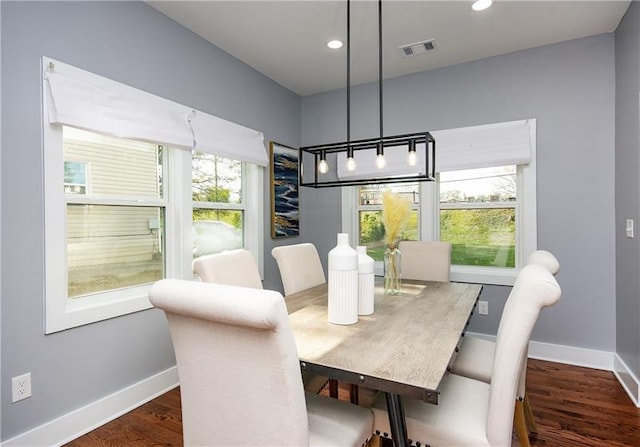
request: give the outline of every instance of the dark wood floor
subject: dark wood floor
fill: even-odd
[[[527,378],[527,391],[538,426],[538,434],[530,439],[533,447],[640,447],[640,409],[635,407],[611,372],[578,367],[530,359]],[[67,444],[71,447],[134,446],[182,446],[180,399],[179,389],[175,389],[123,416]],[[349,398],[346,389],[340,389],[341,398]],[[366,393],[360,400],[367,402]]]

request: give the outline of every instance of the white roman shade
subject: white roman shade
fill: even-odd
[[[436,131],[431,132],[436,141],[436,171],[440,172],[496,166],[527,164],[531,159],[532,145],[535,140],[533,120],[521,120],[515,121]]]
[[[44,94],[48,96],[48,115],[50,123],[70,126],[118,137],[153,142],[183,149],[192,149],[264,166],[269,164],[262,133],[154,95],[43,56],[44,78]]]
[[[263,133],[205,113],[195,111],[190,121],[194,136],[194,149],[200,151],[252,163],[262,166],[268,166],[268,158],[264,143]]]

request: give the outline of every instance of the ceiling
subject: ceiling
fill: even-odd
[[[490,9],[480,12],[471,11],[471,1],[416,1],[384,0],[383,5],[383,78],[390,78],[572,39],[614,31],[628,7],[629,1],[604,0],[534,1],[496,0]],[[151,6],[288,89],[300,95],[305,95],[346,87],[346,46],[339,50],[329,50],[325,43],[332,39],[346,40],[346,1],[319,0],[259,1],[168,1],[147,1]],[[378,80],[378,3],[373,0],[353,0],[351,4],[351,85]],[[412,57],[406,57],[398,47],[434,38],[435,49]]]

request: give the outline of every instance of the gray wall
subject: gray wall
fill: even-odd
[[[43,202],[40,86],[40,57],[45,55],[172,100],[265,132],[265,139],[298,146],[300,137],[300,100],[298,96],[276,84],[141,2],[2,2],[1,6],[2,82],[2,251],[2,379],[2,439],[5,440],[146,378],[175,364],[164,316],[158,311],[150,310],[46,336],[43,332]],[[28,371],[32,373],[33,397],[11,405],[10,378]],[[268,253],[265,257],[266,284],[281,288],[275,264]],[[265,245],[270,246],[268,180],[265,176]]]
[[[537,118],[537,160],[538,246],[554,252],[562,265],[558,278],[564,293],[557,307],[543,311],[533,334],[533,340],[564,345],[614,351],[615,342],[614,133],[614,93],[615,86],[614,35],[608,34],[566,42],[388,80],[384,84],[384,118],[386,135],[442,129],[529,118]],[[339,91],[302,98],[302,145],[345,140],[345,92]],[[335,245],[335,235],[340,229],[339,195],[334,191],[305,191],[302,197],[304,224],[323,249]],[[352,139],[377,136],[377,83],[352,88]],[[469,330],[495,334],[503,305],[510,289],[506,287],[485,287],[482,298],[489,301],[490,316],[475,316]],[[637,311],[628,318],[637,318]]]
[[[639,137],[640,43],[640,3],[632,2],[624,18],[616,31],[616,150],[615,155],[616,231],[617,341],[616,350],[621,358],[636,375],[640,376],[640,247],[638,242],[640,226],[639,202],[640,198],[640,185],[638,181],[640,144]],[[634,219],[636,228],[636,238],[630,239],[625,237],[625,221],[629,218]]]

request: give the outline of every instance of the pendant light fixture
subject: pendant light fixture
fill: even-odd
[[[304,186],[317,188],[366,184],[396,183],[435,180],[435,138],[427,131],[409,134],[384,137],[383,112],[383,68],[382,0],[378,0],[378,82],[379,104],[379,136],[376,138],[351,141],[351,54],[350,29],[351,15],[350,0],[347,0],[347,84],[346,89],[347,101],[346,118],[347,137],[345,142],[302,147],[299,150],[299,170],[300,186]]]

